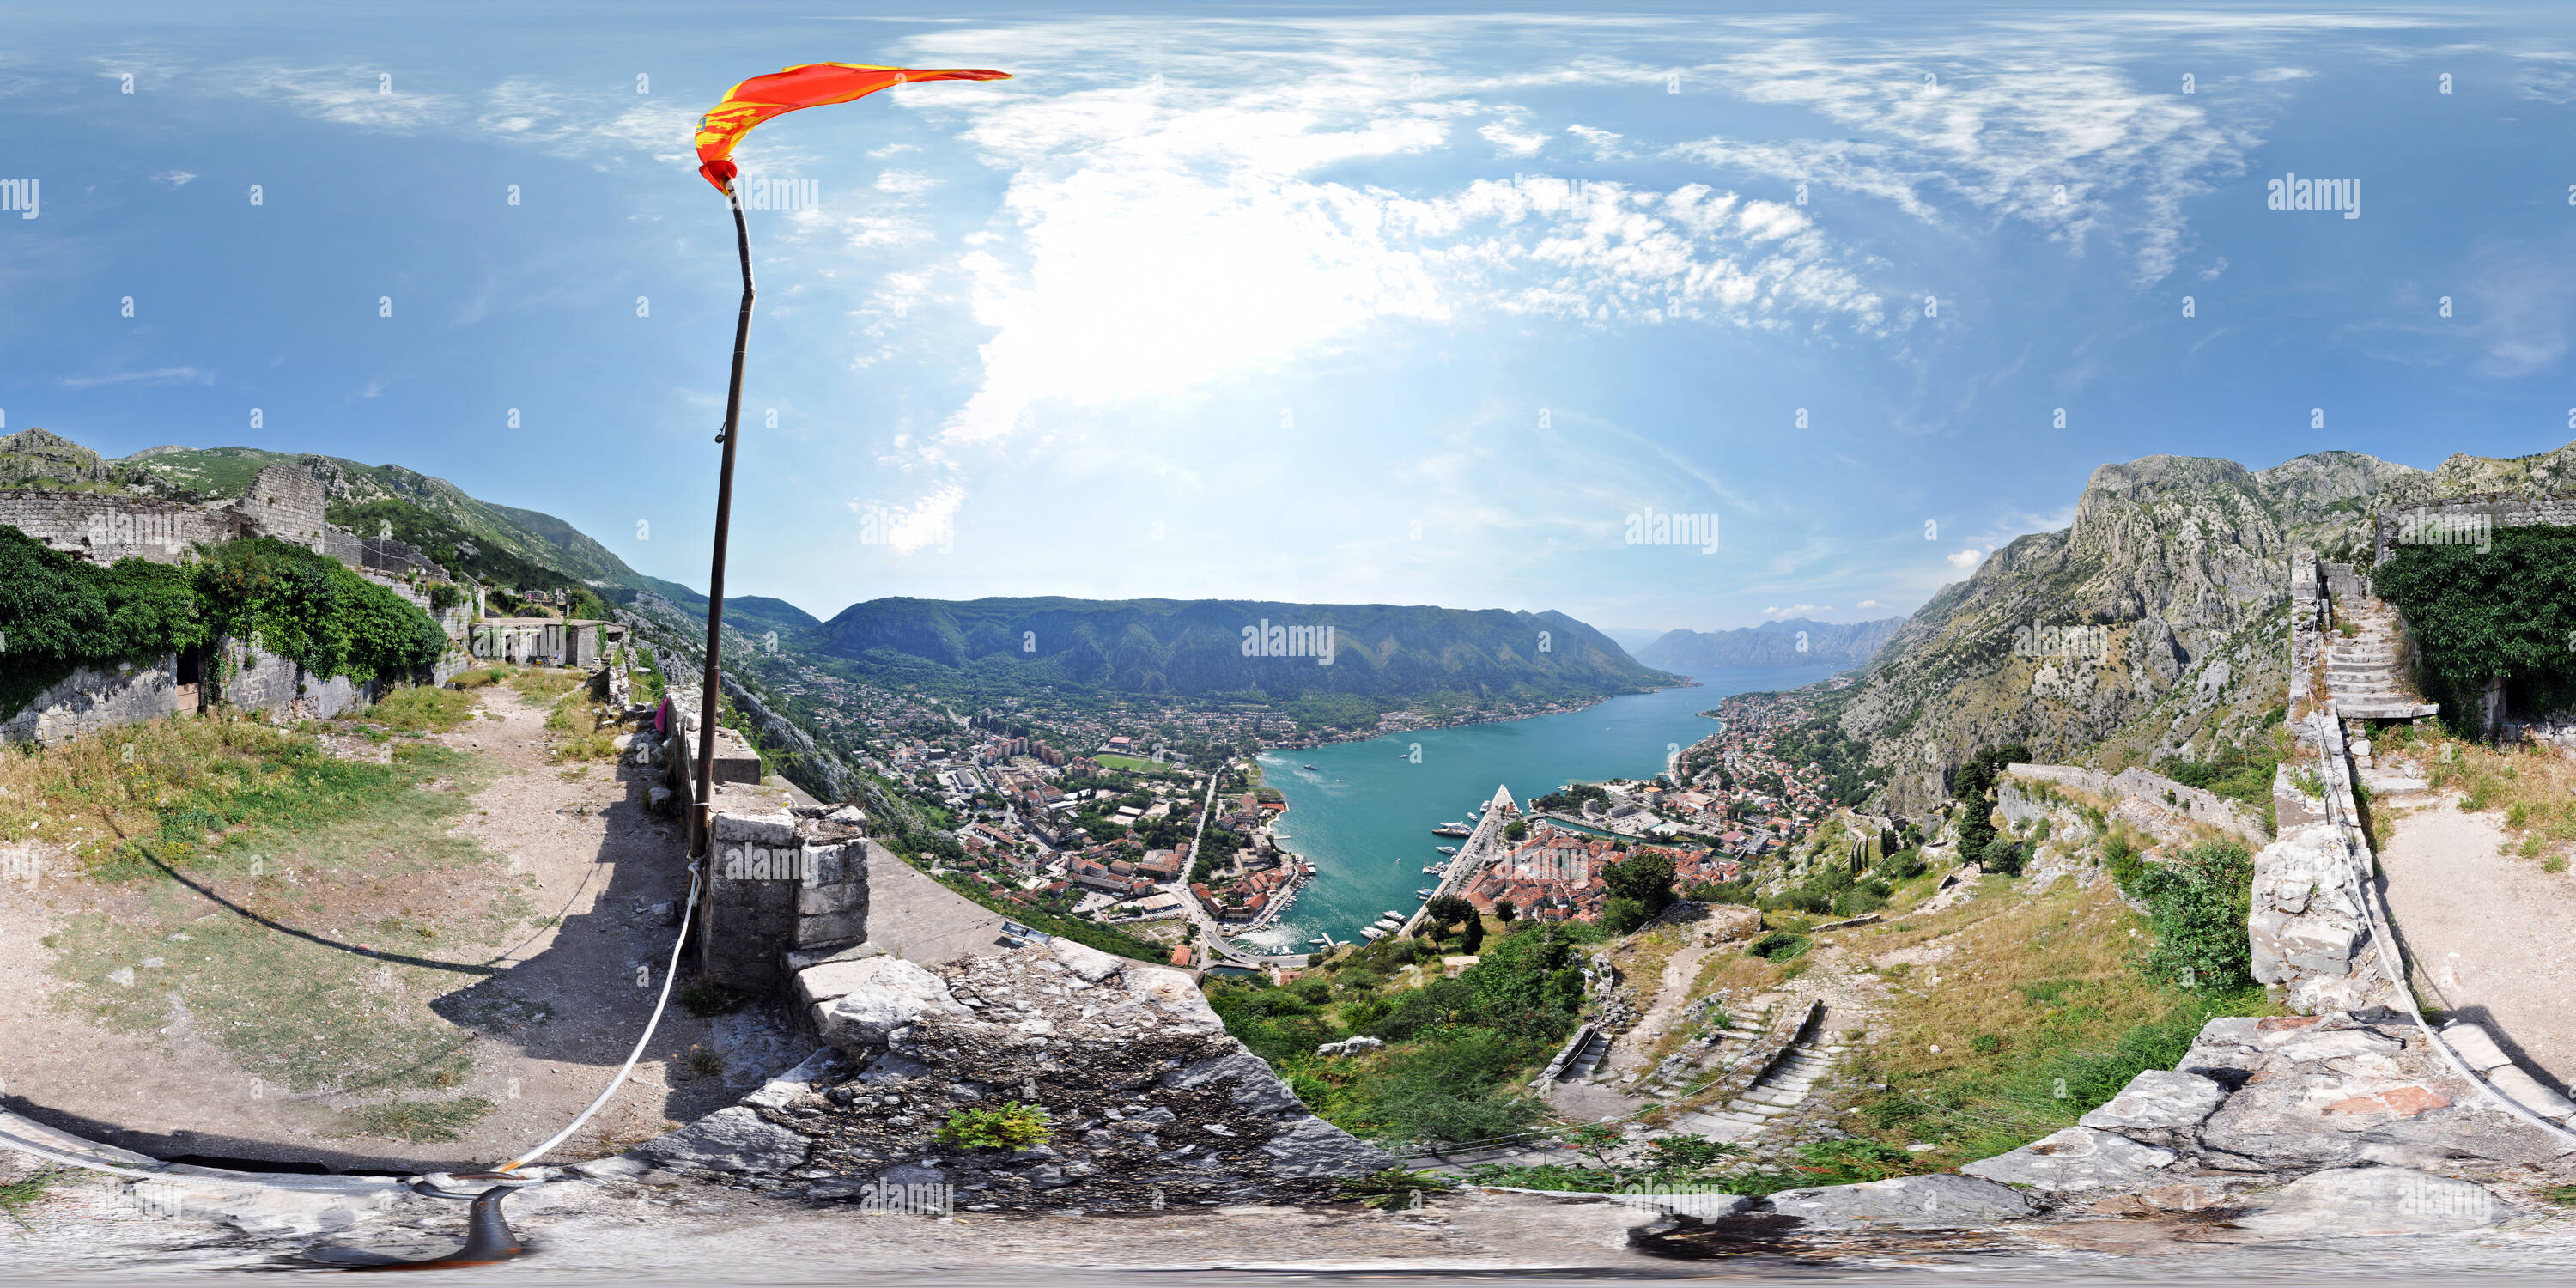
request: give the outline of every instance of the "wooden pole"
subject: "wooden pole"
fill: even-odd
[[[755,289],[745,216],[738,192],[728,183],[727,194],[736,230],[743,284],[723,430],[719,438],[722,450],[708,597],[707,631],[694,806],[689,854],[701,859],[709,853],[712,823],[712,767],[720,689],[721,620],[732,489],[740,427],[740,408],[748,332],[753,314]]]

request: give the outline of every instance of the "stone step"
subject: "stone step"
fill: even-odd
[[[1767,1118],[1789,1112],[1789,1107],[1764,1104],[1745,1099],[1737,1099],[1727,1103],[1726,1108],[1741,1113],[1757,1115]]]

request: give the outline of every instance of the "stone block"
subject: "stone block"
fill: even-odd
[[[2227,1098],[2228,1091],[2213,1079],[2185,1072],[2150,1070],[2138,1074],[2114,1099],[2080,1117],[2079,1125],[2092,1129],[2146,1131],[2184,1129],[2201,1123]]]
[[[714,836],[717,841],[792,847],[797,844],[794,817],[783,811],[771,813],[717,813],[714,822]]]
[[[1329,1177],[1357,1177],[1399,1165],[1394,1157],[1311,1114],[1296,1121],[1263,1144],[1262,1151],[1276,1160],[1271,1168],[1277,1175],[1294,1178]]]
[[[839,996],[816,1007],[817,1026],[825,1040],[842,1047],[881,1045],[919,1021],[935,1016],[964,1014],[943,981],[918,965],[893,957],[876,957],[818,967],[799,976],[800,991],[806,977],[825,970],[838,972],[824,987],[845,987]]]
[[[2509,1064],[2490,1070],[2486,1076],[2495,1089],[2525,1108],[2545,1118],[2565,1122],[2576,1115],[2576,1103],[2548,1088],[2520,1068]]]
[[[811,1144],[803,1135],[766,1122],[751,1108],[738,1105],[718,1110],[680,1129],[639,1147],[635,1152],[662,1165],[692,1170],[761,1174],[776,1174],[804,1164]]]
[[[2134,1187],[2178,1157],[2174,1152],[2142,1145],[2115,1134],[2078,1125],[2006,1153],[1967,1164],[1959,1170],[1966,1175],[2053,1191]]]
[[[810,949],[822,946],[852,943],[864,938],[866,933],[866,914],[863,907],[857,911],[802,918],[796,932],[797,947]]]
[[[2269,1238],[2351,1237],[2449,1233],[2495,1225],[2509,1210],[2490,1192],[2476,1184],[2401,1167],[2337,1168],[2307,1175],[2265,1198],[2260,1209],[2233,1222],[2238,1229]]]
[[[2455,1021],[2440,1029],[2440,1036],[2451,1049],[2469,1068],[2482,1072],[2511,1064],[2510,1058],[2502,1052],[2490,1035],[2479,1025],[2464,1021]]]
[[[811,863],[815,882],[827,885],[863,880],[865,875],[864,856],[855,845],[809,845],[806,851],[807,860]]]
[[[1117,973],[1126,966],[1127,960],[1059,935],[1050,941],[1049,946],[1057,959],[1078,976],[1088,982],[1098,983]]]
[[[1850,1185],[1781,1191],[1768,1200],[1774,1213],[1799,1218],[1807,1227],[1822,1230],[1964,1228],[2030,1215],[2037,1205],[2022,1192],[2000,1182],[1977,1177],[1935,1173]]]
[[[1138,964],[1123,970],[1122,977],[1127,990],[1154,1009],[1160,1022],[1187,1032],[1221,1033],[1223,1026],[1192,978],[1181,971]]]

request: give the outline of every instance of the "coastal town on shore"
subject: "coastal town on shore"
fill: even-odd
[[[1000,909],[1087,922],[1149,943],[1181,965],[1240,964],[1304,955],[1306,948],[1257,950],[1231,941],[1278,925],[1318,870],[1275,835],[1287,799],[1262,781],[1260,754],[1435,726],[1417,712],[1390,712],[1373,732],[1316,729],[1260,709],[1203,711],[1156,705],[1086,713],[1016,698],[967,716],[932,698],[858,684],[814,670],[800,686],[776,685],[780,696],[807,699],[835,733],[938,829],[906,857]],[[1601,869],[1637,853],[1669,858],[1684,895],[1742,880],[1746,865],[1795,845],[1840,806],[1823,766],[1780,749],[1848,679],[1840,677],[1794,691],[1730,695],[1708,712],[1719,731],[1671,755],[1662,776],[1571,783],[1523,802],[1508,802],[1509,825],[1455,883],[1455,891],[1483,911],[1544,920],[1599,920],[1607,892]],[[1476,818],[1443,824],[1442,835],[1466,837]],[[1382,921],[1363,933],[1372,938],[1396,928]]]

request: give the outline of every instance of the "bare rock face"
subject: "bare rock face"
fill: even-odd
[[[2136,1143],[2123,1136],[2079,1125],[2061,1130],[2031,1144],[1961,1167],[1963,1174],[2050,1191],[2088,1190],[2111,1187],[2136,1188],[2150,1183],[2150,1175],[2174,1162],[2178,1155],[2173,1151]]]
[[[1395,1165],[1395,1159],[1311,1114],[1269,1066],[1227,1035],[1190,976],[1058,940],[933,968],[886,957],[823,964],[799,973],[796,990],[833,1048],[770,1082],[746,1101],[637,1151],[672,1172],[726,1172],[737,1185],[824,1200],[864,1199],[893,1187],[947,1187],[956,1209],[1130,1211],[1197,1205],[1317,1201],[1337,1194],[1340,1180]],[[1041,1108],[1049,1118],[1045,1138],[1015,1149],[942,1142],[938,1131],[961,1111],[998,1109],[1014,1103]]]
[[[2357,1237],[2447,1233],[2493,1226],[2511,1211],[2482,1185],[2401,1167],[2370,1167],[2323,1170],[2298,1179],[2269,1197],[2265,1207],[2233,1221],[2237,1227],[2270,1238],[2316,1236]]]

